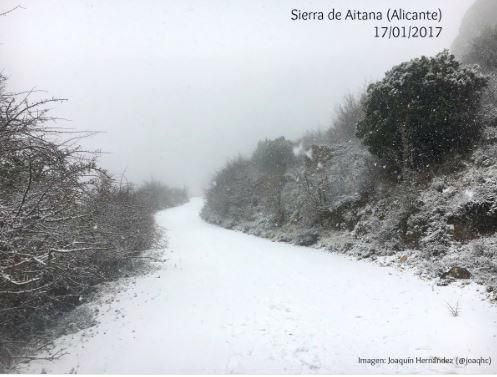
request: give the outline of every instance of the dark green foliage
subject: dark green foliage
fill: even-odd
[[[210,207],[219,217],[240,219],[247,214],[247,210],[253,203],[253,191],[255,170],[251,161],[240,157],[230,162],[224,168],[215,175],[210,188],[206,191],[206,201]]]
[[[357,134],[372,152],[395,169],[408,168],[420,169],[432,162],[441,160],[447,153],[464,151],[467,147],[471,146],[479,135],[480,127],[476,116],[479,106],[481,94],[488,80],[472,67],[464,67],[445,50],[434,57],[422,57],[401,64],[386,73],[384,79],[369,86],[365,102],[364,117],[358,124]]]
[[[287,169],[294,161],[293,146],[292,142],[288,141],[283,137],[272,140],[267,139],[259,142],[257,148],[252,156],[252,160],[260,171],[273,175],[279,175],[284,174]]]

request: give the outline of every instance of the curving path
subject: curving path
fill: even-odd
[[[23,372],[39,373],[42,369],[50,373],[183,373],[414,373],[484,373],[497,372],[497,308],[482,299],[475,287],[437,287],[408,273],[312,249],[273,242],[206,224],[198,216],[202,203],[201,199],[194,199],[188,204],[161,212],[157,216],[158,223],[167,229],[168,248],[165,252],[167,260],[157,272],[116,283],[120,288],[104,294],[104,298],[92,304],[98,311],[96,326],[58,339],[55,344],[69,353],[55,361],[35,360],[22,367]],[[462,367],[451,364],[420,363],[386,364],[359,363],[357,359],[426,358],[431,356],[446,357],[492,357],[492,365]],[[461,313],[458,317],[451,316],[446,303],[454,305],[458,300]]]

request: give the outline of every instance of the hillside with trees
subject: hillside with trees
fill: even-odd
[[[495,29],[487,28],[468,45],[461,61],[446,50],[433,57],[424,56],[400,64],[390,69],[382,79],[369,85],[366,92],[359,96],[347,96],[337,110],[334,122],[328,130],[308,133],[299,140],[290,141],[283,138],[263,141],[250,158],[238,157],[217,173],[206,193],[206,203],[201,215],[205,220],[229,228],[280,241],[315,247],[395,265],[412,267],[422,276],[437,279],[438,284],[444,285],[458,279],[471,279],[486,286],[488,294],[494,298],[497,287],[497,208],[496,204],[497,188],[497,144],[496,131],[497,119],[495,47]]]

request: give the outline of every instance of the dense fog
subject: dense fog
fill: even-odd
[[[103,149],[101,164],[116,174],[126,173],[129,180],[137,182],[155,178],[176,186],[188,186],[193,193],[200,193],[217,169],[221,168],[227,159],[252,151],[260,139],[282,136],[295,139],[308,130],[329,127],[334,108],[347,93],[356,93],[372,80],[376,80],[394,64],[423,54],[432,55],[450,46],[458,32],[461,20],[472,0],[415,1],[415,9],[411,1],[383,0],[374,2],[354,0],[347,3],[350,9],[381,10],[397,6],[418,11],[441,7],[443,31],[439,39],[385,40],[373,38],[373,22],[340,23],[290,20],[292,8],[304,11],[330,10],[334,4],[328,1],[128,1],[92,0],[69,1],[57,0],[32,1],[4,0],[1,7],[6,10],[21,4],[23,8],[0,18],[1,72],[8,77],[10,90],[44,89],[49,96],[68,98],[68,102],[54,106],[53,115],[70,120],[58,122],[60,126],[81,130],[92,130],[102,132],[82,143],[90,149]]]

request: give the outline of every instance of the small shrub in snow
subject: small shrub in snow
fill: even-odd
[[[451,315],[454,317],[458,317],[460,313],[459,304],[458,300],[454,305],[447,303],[447,306]]]

